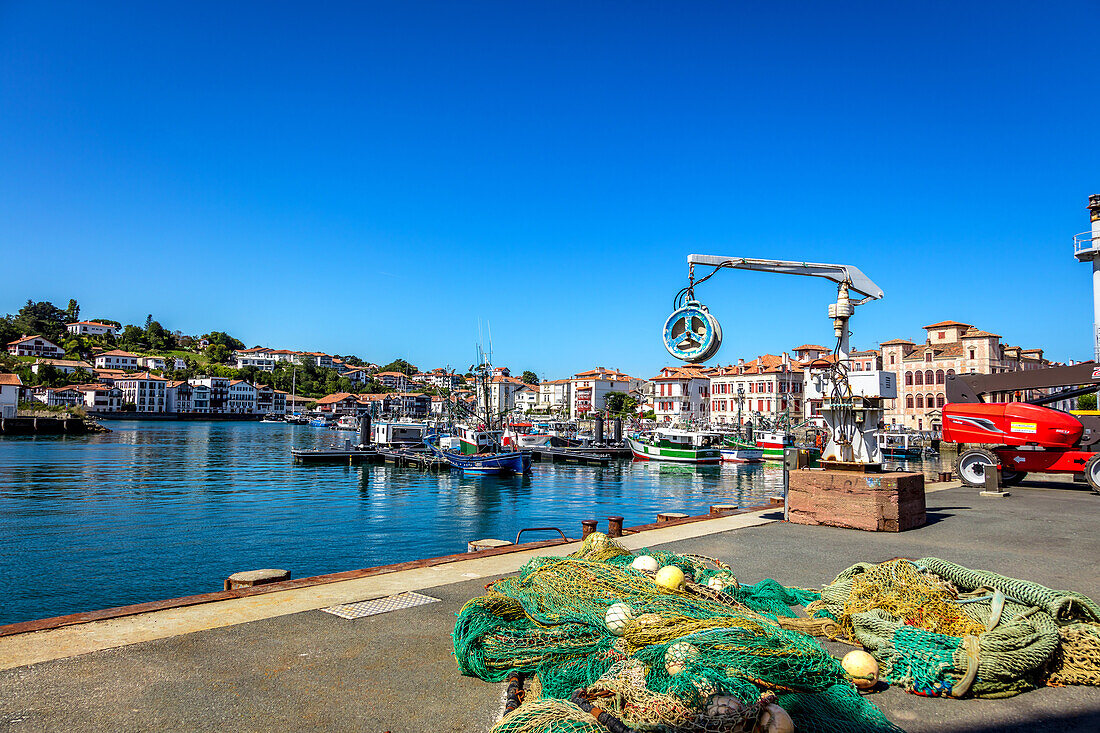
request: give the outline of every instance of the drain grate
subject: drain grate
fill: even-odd
[[[414,592],[404,592],[392,596],[334,606],[320,609],[325,612],[342,618],[350,620],[389,612],[440,601],[440,599]]]

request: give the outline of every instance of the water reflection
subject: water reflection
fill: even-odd
[[[468,540],[490,537],[512,540],[522,527],[557,526],[576,537],[581,519],[624,515],[627,526],[652,522],[659,511],[705,513],[713,503],[762,504],[782,487],[781,469],[737,464],[672,471],[664,464],[619,461],[602,468],[536,463],[531,476],[480,477],[369,465],[300,466],[290,462],[290,447],[319,447],[340,442],[334,432],[275,423],[116,423],[105,435],[8,438],[0,442],[0,623],[80,611],[219,589],[224,578],[241,568],[284,567],[298,577],[463,551]],[[47,588],[34,580],[45,575],[52,579]]]

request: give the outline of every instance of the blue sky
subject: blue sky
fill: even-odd
[[[401,355],[423,367],[470,365],[479,321],[491,323],[496,362],[555,378],[600,364],[648,377],[670,360],[658,339],[674,293],[686,283],[685,256],[691,252],[856,264],[886,291],[886,299],[860,307],[851,327],[857,347],[896,337],[920,338],[922,325],[948,319],[969,322],[1057,359],[1091,357],[1090,269],[1072,259],[1071,235],[1088,228],[1087,196],[1100,191],[1099,109],[1089,34],[1099,21],[1096,3],[851,3],[842,8],[810,3],[69,3],[0,1],[0,249],[8,276],[0,292],[0,312],[13,312],[27,299],[80,300],[84,314],[140,323],[147,313],[183,332],[228,331],[250,344],[351,353],[382,363]],[[723,363],[812,342],[829,343],[830,283],[768,274],[725,272],[698,292],[724,325]]]

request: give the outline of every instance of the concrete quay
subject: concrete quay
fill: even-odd
[[[454,614],[488,582],[513,572],[533,555],[569,553],[576,545],[541,547],[317,585],[310,585],[0,638],[0,731],[196,731],[231,730],[484,731],[498,718],[504,687],[459,675],[450,650]],[[978,489],[940,484],[927,495],[928,525],[902,533],[882,533],[782,523],[775,509],[659,528],[622,538],[629,548],[651,547],[702,554],[729,562],[744,583],[770,576],[786,584],[817,588],[854,562],[932,555],[1100,598],[1100,535],[1093,526],[1100,515],[1100,499],[1078,483],[1024,482],[1002,501],[980,497]],[[895,723],[909,731],[1100,731],[1100,688],[1045,688],[1006,700],[949,700],[918,697],[893,688],[871,697]],[[412,589],[441,601],[347,621],[316,609],[335,604],[382,597]],[[848,647],[829,645],[839,655]]]

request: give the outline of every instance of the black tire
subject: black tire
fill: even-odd
[[[955,462],[955,473],[963,484],[972,487],[985,487],[985,468],[999,464],[999,458],[989,450],[978,448],[972,448],[961,453]]]
[[[1002,471],[1001,483],[1005,486],[1015,486],[1024,480],[1027,476],[1027,472],[1006,471]]]
[[[1086,463],[1084,469],[1084,476],[1086,481],[1092,489],[1094,493],[1100,493],[1100,453],[1095,453]]]

